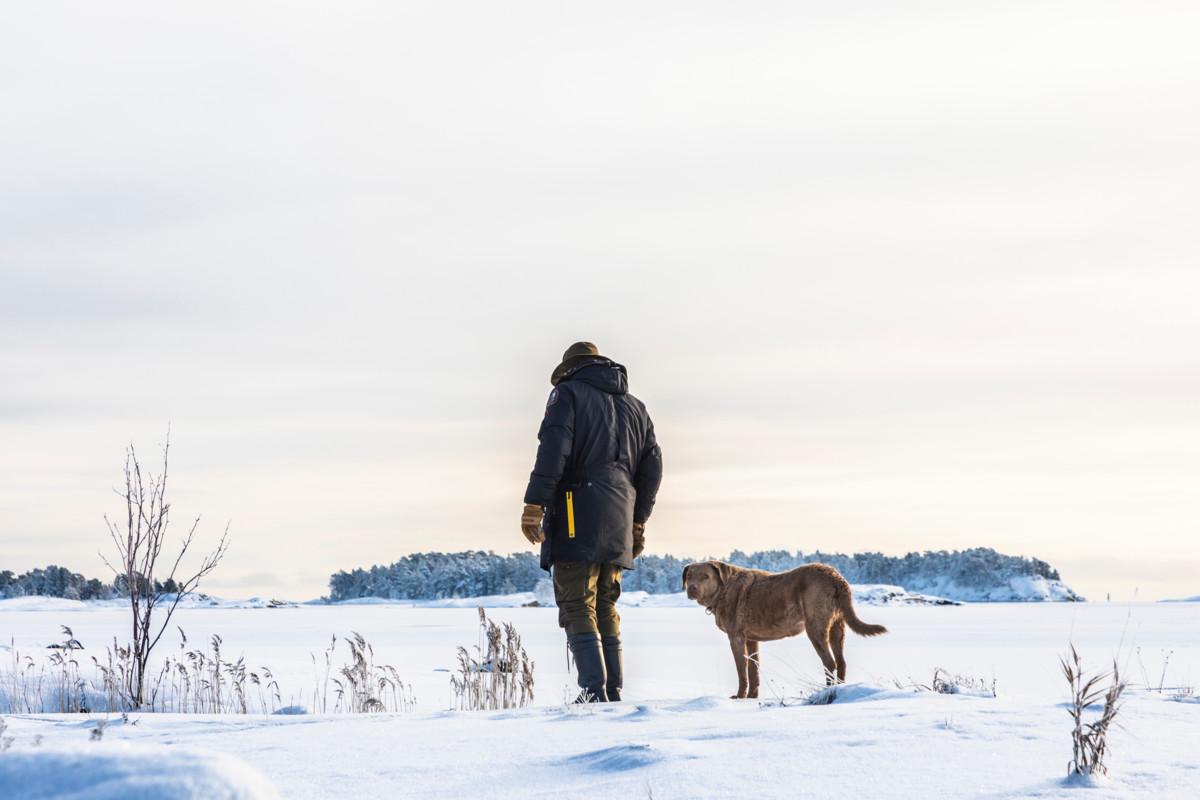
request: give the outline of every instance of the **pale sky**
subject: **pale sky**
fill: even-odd
[[[629,368],[632,391],[648,404],[664,450],[665,480],[648,532],[649,551],[699,556],[765,548],[887,553],[980,546],[1047,559],[1089,598],[1151,599],[1200,594],[1200,6],[1193,2],[626,3],[498,2],[4,3],[0,54],[0,570],[57,564],[108,578],[98,555],[128,441],[152,457],[170,421],[177,520],[202,511],[202,544],[232,520],[233,549],[205,589],[229,596],[318,597],[330,573],[426,550],[525,550],[518,520],[552,368],[570,342],[586,338]]]

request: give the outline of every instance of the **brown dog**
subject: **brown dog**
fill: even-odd
[[[827,684],[845,681],[846,670],[843,649],[846,625],[858,635],[873,636],[887,633],[886,627],[863,623],[854,612],[850,586],[838,571],[826,564],[808,564],[784,573],[775,573],[743,568],[716,561],[689,564],[683,571],[683,584],[689,598],[695,600],[713,614],[718,628],[728,635],[738,673],[738,691],[734,698],[757,698],[759,686],[759,643],[789,637],[806,631],[824,666]]]

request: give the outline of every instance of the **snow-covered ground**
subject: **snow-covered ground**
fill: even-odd
[[[1037,575],[1013,576],[1000,585],[987,587],[960,584],[947,577],[917,581],[909,586],[910,591],[968,602],[1023,602],[1076,601],[1083,599],[1061,580],[1047,578]]]
[[[28,749],[18,748],[0,756],[0,797],[54,800],[152,800],[171,798],[202,798],[206,800],[275,800],[278,794],[271,782],[244,760],[235,756],[166,745],[126,741],[104,743],[99,744],[88,741],[56,742]]]
[[[100,742],[89,741],[97,716],[61,715],[5,716],[12,747],[0,756],[0,797],[59,797],[27,775],[61,776],[60,759],[93,755],[106,775],[128,755],[155,746],[193,760],[208,752],[236,757],[254,769],[243,774],[218,759],[214,774],[232,776],[229,797],[267,797],[253,778],[256,770],[285,798],[363,797],[547,797],[582,791],[590,797],[1188,797],[1200,796],[1200,704],[1188,701],[1185,689],[1200,683],[1200,604],[1070,604],[900,605],[862,606],[859,615],[892,631],[876,639],[847,638],[850,682],[831,706],[795,702],[819,680],[818,661],[805,637],[763,645],[764,690],[760,701],[728,701],[735,675],[725,638],[700,607],[627,606],[623,611],[627,660],[626,702],[603,707],[563,707],[572,683],[553,608],[497,608],[490,615],[516,624],[536,665],[538,707],[514,712],[450,712],[449,674],[456,646],[475,643],[478,619],[474,608],[426,608],[389,604],[252,608],[188,608],[177,614],[193,645],[219,633],[227,657],[244,653],[250,666],[271,666],[288,702],[310,706],[313,661],[333,635],[358,631],[373,643],[377,662],[393,664],[414,688],[418,710],[405,714],[362,716],[189,716],[136,714],[127,723],[114,715]],[[1069,789],[1062,783],[1070,753],[1063,681],[1057,659],[1073,640],[1089,668],[1100,671],[1115,657],[1134,683],[1166,684],[1166,692],[1132,688],[1111,743],[1111,776],[1099,789]],[[66,623],[92,656],[126,628],[124,609],[99,607],[22,611],[0,606],[0,639],[20,652],[42,654]],[[938,667],[998,690],[948,695],[914,690],[913,684],[929,684]],[[177,647],[170,633],[160,647]]]

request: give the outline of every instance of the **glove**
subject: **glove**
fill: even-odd
[[[645,523],[634,523],[633,528],[633,543],[632,554],[634,558],[640,557],[645,547]]]
[[[542,529],[543,510],[542,506],[531,504],[525,504],[521,520],[522,532],[530,543],[536,545],[542,543],[545,539],[545,535]]]

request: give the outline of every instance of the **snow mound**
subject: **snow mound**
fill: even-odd
[[[659,716],[657,710],[649,705],[641,704],[636,706],[634,710],[622,718],[625,721],[644,721]]]
[[[649,744],[623,744],[592,751],[573,756],[565,760],[567,766],[592,772],[604,774],[631,770],[652,765],[663,760],[663,754],[652,749]]]
[[[669,706],[666,710],[674,712],[684,712],[711,711],[728,706],[731,701],[727,701],[721,698],[710,696],[701,696],[688,701]]]
[[[804,705],[824,705],[852,703],[913,697],[915,693],[902,691],[864,683],[852,683],[828,686],[815,692],[804,699]]]
[[[965,602],[1057,602],[1086,600],[1060,580],[1046,578],[1039,575],[1021,575],[1009,578],[1005,583],[994,586],[974,586],[961,584],[948,576],[915,580],[908,585],[907,590]]]
[[[13,749],[0,756],[0,796],[10,800],[159,800],[278,800],[278,794],[270,783],[247,764],[230,756],[123,742],[81,745],[70,749]]]
[[[1109,778],[1101,774],[1092,774],[1072,773],[1062,781],[1062,785],[1069,788],[1098,789],[1103,788],[1107,788],[1111,786],[1111,782]]]
[[[1160,602],[1173,603],[1200,603],[1200,595],[1183,598],[1168,599]]]

